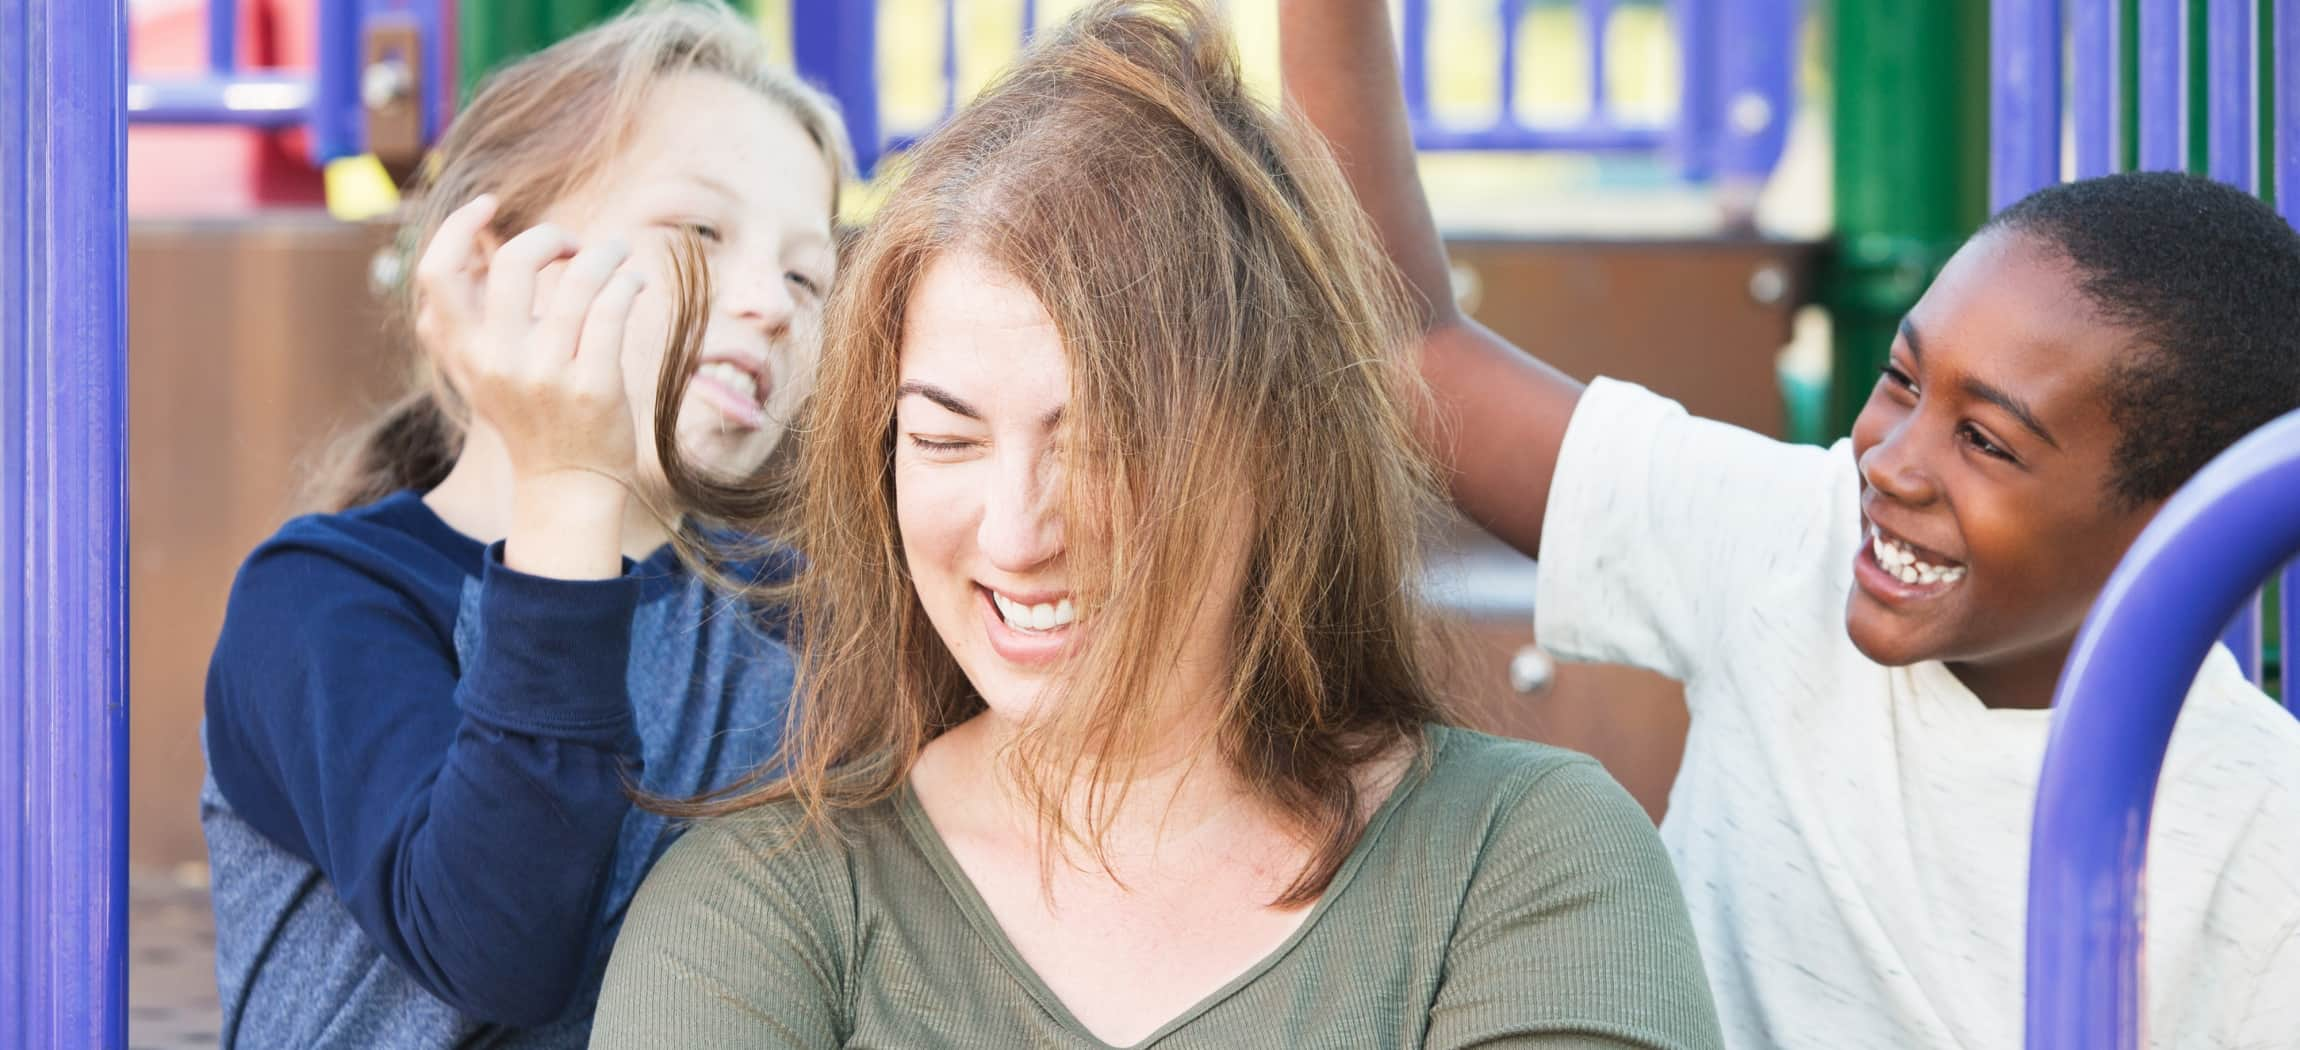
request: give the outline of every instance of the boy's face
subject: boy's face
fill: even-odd
[[[2104,319],[2080,292],[2070,266],[2017,232],[1992,231],[1961,249],[1909,314],[1851,437],[1860,468],[1864,540],[1847,606],[1847,630],[1857,648],[1876,662],[1897,667],[1927,660],[1983,665],[2064,651],[2124,551],[2153,514],[2156,504],[2129,509],[2111,491],[2112,457],[2120,435],[2104,397],[2112,364],[2134,347],[2130,333]]]

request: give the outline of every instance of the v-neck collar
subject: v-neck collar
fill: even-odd
[[[1204,998],[1180,1012],[1138,1042],[1122,1048],[1104,1042],[1077,1018],[1019,953],[974,884],[933,825],[907,779],[895,801],[904,827],[968,922],[1034,1000],[1064,1029],[1097,1050],[1147,1050],[1240,992],[1283,962],[1319,923],[1326,912],[1344,894],[1401,804],[1428,776],[1451,735],[1434,726],[1423,733],[1424,752],[1412,763],[1368,822],[1353,850],[1308,914],[1279,946]]]

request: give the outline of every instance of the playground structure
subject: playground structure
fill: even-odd
[[[614,3],[535,5],[554,14],[515,25],[506,5],[427,0],[324,0],[316,5],[314,67],[306,73],[241,70],[236,45],[241,4],[212,2],[206,77],[130,80],[121,0],[0,0],[0,290],[9,320],[0,336],[0,548],[12,552],[0,605],[0,749],[12,798],[0,830],[0,1040],[11,1047],[120,1046],[124,1037],[128,740],[128,450],[125,147],[127,122],[305,128],[314,164],[371,154],[404,171],[487,67],[603,15]],[[1964,0],[1938,5],[1839,0],[1835,16],[1837,237],[1827,251],[1736,236],[1663,244],[1456,242],[1455,255],[1486,288],[1510,288],[1480,318],[1572,369],[1639,376],[1635,359],[1577,357],[1570,346],[1635,345],[1620,327],[1583,331],[1566,322],[1578,304],[1538,293],[1573,280],[1630,283],[1676,266],[1678,301],[1731,287],[1742,330],[1781,341],[1789,308],[1817,294],[1835,313],[1839,350],[1830,421],[1842,426],[1899,316],[1986,207],[2073,173],[2187,166],[2278,197],[2288,219],[2300,214],[2300,73],[2272,61],[2300,54],[2300,0]],[[2233,450],[2168,507],[2106,592],[2065,676],[2039,807],[2031,890],[2030,1046],[2136,1046],[2139,855],[2163,744],[2192,670],[2221,627],[2256,681],[2269,671],[2255,587],[2300,550],[2300,420],[2287,418]],[[1418,141],[1427,149],[1607,151],[1663,155],[1686,180],[1724,185],[1762,179],[1781,155],[1800,9],[1788,0],[1684,0],[1672,5],[1683,89],[1675,116],[1662,123],[1622,120],[1608,111],[1603,25],[1626,0],[1578,0],[1590,31],[1588,110],[1569,123],[1530,121],[1514,107],[1518,33],[1502,32],[1501,100],[1491,121],[1466,127],[1437,117],[1428,94],[1430,1],[1406,0],[1403,13],[1407,92]],[[918,130],[881,121],[877,4],[794,0],[782,11],[796,63],[841,98],[868,160],[904,145]],[[1724,406],[1687,397],[1695,409],[1778,432],[1767,356],[1712,355],[1716,386],[1767,391]],[[2300,570],[2285,570],[2282,652],[2292,651]],[[958,99],[954,34],[944,32],[946,107]],[[1978,79],[1975,40],[1988,41],[1990,78]],[[2075,75],[2062,99],[2063,41]],[[1509,27],[1529,5],[1501,3]],[[1038,24],[1037,4],[1024,0],[1022,25]],[[2062,158],[2063,125],[2073,129],[2073,158]],[[1680,338],[1674,383],[1688,383]]]

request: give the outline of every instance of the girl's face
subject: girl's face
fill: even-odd
[[[625,380],[639,444],[637,452],[642,484],[661,485],[662,473],[653,438],[657,381],[676,305],[671,259],[677,237],[690,231],[701,240],[713,293],[697,371],[675,420],[680,446],[695,468],[726,476],[742,476],[758,468],[779,443],[797,407],[811,389],[819,351],[821,311],[835,263],[831,210],[833,174],[823,151],[783,107],[731,78],[692,72],[657,83],[642,110],[630,147],[585,189],[554,206],[543,218],[570,230],[581,243],[619,237],[632,247],[631,263],[649,282],[632,309],[623,349]]]
[[[941,255],[922,272],[907,307],[895,406],[894,488],[898,525],[910,580],[935,631],[994,715],[1016,724],[1029,718],[1062,659],[1094,625],[1092,610],[1079,608],[1067,556],[1072,539],[1092,539],[1092,529],[1072,534],[1064,522],[1066,446],[1086,436],[1064,417],[1070,386],[1068,356],[1056,325],[1035,294],[981,256],[955,251]],[[1249,526],[1242,515],[1218,515],[1205,531],[1209,591],[1228,600],[1203,602],[1185,632],[1168,680],[1183,698],[1218,688],[1242,577]]]

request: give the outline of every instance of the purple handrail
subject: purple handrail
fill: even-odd
[[[1677,117],[1670,125],[1625,122],[1611,111],[1605,49],[1610,16],[1619,0],[1577,0],[1588,29],[1591,108],[1584,119],[1560,126],[1528,124],[1516,110],[1521,50],[1517,29],[1530,6],[1527,0],[1493,0],[1496,30],[1500,33],[1499,104],[1496,118],[1482,126],[1460,127],[1438,122],[1431,114],[1428,71],[1430,2],[1403,0],[1401,80],[1416,144],[1420,149],[1606,152],[1674,152],[1686,178],[1702,182],[1718,174],[1760,180],[1779,162],[1794,100],[1794,52],[1801,4],[1796,0],[1670,0],[1682,51],[1684,92]],[[880,118],[876,63],[877,5],[856,0],[793,0],[793,51],[801,71],[840,99],[862,167],[868,172],[885,153],[907,146],[917,135],[884,127]],[[942,49],[946,108],[955,103],[956,58],[949,17]],[[1035,27],[1036,3],[1023,0],[1025,31]]]
[[[0,1045],[13,1050],[80,1050],[123,1045],[126,990],[126,682],[124,252],[126,25],[122,0],[13,0],[0,4],[0,187],[0,382],[0,611],[0,1011]]]
[[[1998,209],[2060,179],[2061,79],[2060,3],[2056,0],[1994,0],[1991,6],[1991,202]]]
[[[2120,563],[2080,632],[2059,684],[2035,810],[2028,891],[2026,1044],[2029,1050],[2134,1050],[2141,1027],[2142,874],[2155,787],[2179,708],[2222,622],[2259,584],[2300,550],[2300,411],[2271,422],[2218,457],[2170,499]]]
[[[226,78],[174,81],[134,81],[127,87],[126,100],[129,119],[140,124],[221,125],[276,128],[300,125],[308,120],[313,109],[311,78],[294,74],[243,74]]]

